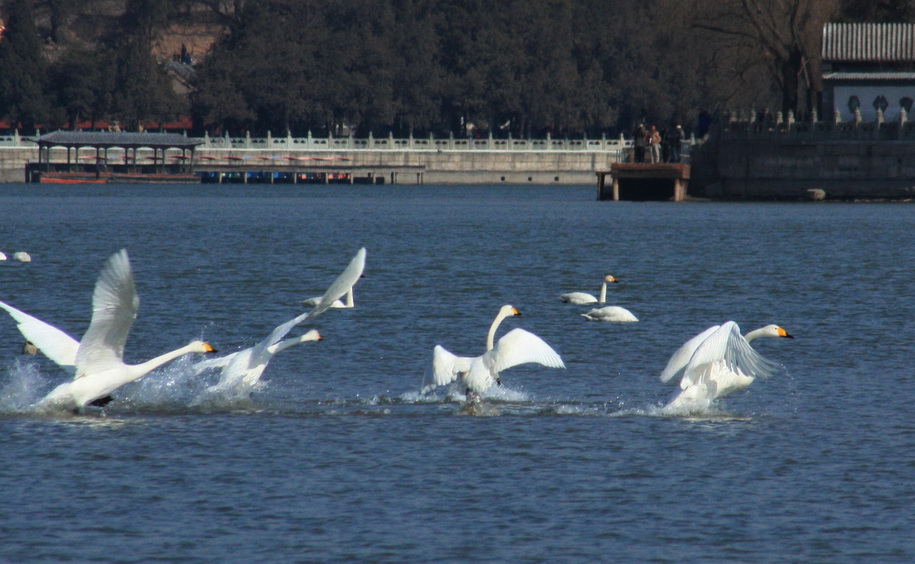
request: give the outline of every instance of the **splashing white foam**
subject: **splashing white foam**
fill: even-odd
[[[19,413],[33,411],[33,405],[43,397],[49,388],[49,382],[34,363],[16,359],[7,366],[5,381],[0,390],[0,413]]]

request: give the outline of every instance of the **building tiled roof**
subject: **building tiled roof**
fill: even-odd
[[[873,82],[880,81],[915,81],[915,72],[833,72],[823,74],[823,80],[857,80]]]
[[[915,62],[915,24],[889,23],[826,23],[823,30],[822,51],[823,62]]]
[[[203,142],[198,140],[193,140],[181,134],[169,133],[129,132],[73,131],[56,131],[29,139],[42,145],[50,145],[78,147],[82,146],[101,147],[119,147],[180,148],[185,149],[192,148]]]

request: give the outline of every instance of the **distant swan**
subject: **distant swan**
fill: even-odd
[[[577,305],[582,305],[592,303],[606,303],[607,283],[617,283],[618,281],[611,275],[606,275],[603,280],[600,292],[600,297],[596,298],[590,294],[582,292],[575,292],[563,294],[559,296],[560,301]]]
[[[554,368],[566,368],[559,355],[539,337],[520,328],[513,329],[507,333],[494,345],[494,334],[505,317],[521,315],[519,311],[510,305],[505,305],[500,309],[491,326],[487,335],[486,352],[481,356],[473,358],[456,356],[439,345],[435,346],[433,353],[433,384],[424,388],[424,393],[433,387],[446,385],[460,378],[466,389],[468,402],[478,399],[478,394],[484,392],[494,384],[500,384],[499,373],[503,370],[525,363],[535,363]]]
[[[757,378],[768,378],[783,370],[781,365],[765,358],[754,350],[749,343],[758,337],[794,338],[778,325],[768,325],[742,336],[736,322],[729,321],[723,324],[711,327],[688,341],[672,355],[660,377],[661,381],[666,383],[678,376],[681,390],[665,407],[671,409],[705,409],[715,400],[747,387]]]
[[[616,306],[606,306],[602,308],[593,309],[581,315],[586,318],[593,321],[618,322],[635,322],[639,321],[637,317],[628,310],[622,307]]]
[[[22,262],[31,262],[31,257],[28,252],[20,251],[13,254],[13,259]]]
[[[7,256],[5,253],[1,252],[0,253],[0,261],[4,261],[7,260]]]
[[[275,354],[298,343],[321,340],[322,336],[314,329],[298,337],[282,340],[295,326],[313,319],[327,309],[345,293],[349,291],[362,275],[365,266],[366,252],[365,248],[361,248],[343,271],[331,284],[317,303],[312,311],[304,313],[275,328],[270,335],[257,345],[220,358],[199,362],[193,366],[198,373],[210,368],[221,368],[220,382],[208,389],[211,392],[248,390],[258,382],[267,365]]]
[[[38,403],[38,407],[77,410],[88,404],[105,405],[110,401],[110,394],[119,387],[136,380],[169,361],[190,353],[210,353],[215,351],[208,343],[197,341],[138,365],[127,365],[121,360],[127,336],[138,311],[139,303],[126,250],[122,250],[109,258],[96,284],[93,296],[93,313],[89,327],[80,342],[49,325],[6,306],[7,311],[19,322],[20,331],[50,358],[61,364],[73,362],[76,373],[75,379],[58,386]],[[73,343],[77,344],[74,354]]]

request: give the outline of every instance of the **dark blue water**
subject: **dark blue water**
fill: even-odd
[[[593,187],[328,187],[298,186],[66,187],[0,186],[0,251],[30,251],[33,263],[0,263],[0,299],[80,337],[90,318],[92,288],[106,257],[125,246],[130,254],[142,305],[124,354],[129,363],[142,361],[202,336],[225,353],[252,345],[299,312],[298,300],[320,294],[362,245],[368,249],[366,276],[355,288],[356,309],[328,311],[314,323],[326,338],[277,354],[250,402],[198,406],[194,400],[207,383],[188,377],[187,362],[179,361],[119,390],[108,410],[67,417],[40,416],[28,407],[67,376],[44,358],[19,356],[21,337],[5,313],[0,320],[0,561],[244,562],[259,561],[774,561],[893,562],[915,560],[915,420],[912,407],[913,277],[915,217],[911,204],[691,204],[595,202]],[[673,391],[656,379],[671,353],[692,335],[729,319],[746,330],[777,322],[797,339],[756,341],[756,350],[786,365],[789,375],[755,383],[701,418],[670,417],[660,410]],[[505,321],[502,331],[519,326],[541,336],[564,357],[566,371],[527,366],[507,370],[487,417],[469,417],[445,391],[426,399],[418,395],[435,344],[464,355],[482,354],[488,327],[499,307],[508,302],[525,315]],[[558,293],[598,290],[608,272],[622,281],[609,289],[609,303],[629,308],[642,321],[632,324],[590,323],[578,315],[589,308],[559,303]]]

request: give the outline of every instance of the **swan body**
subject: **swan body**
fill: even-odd
[[[264,339],[254,346],[223,357],[200,362],[194,365],[194,369],[198,373],[211,368],[221,368],[220,381],[208,390],[212,392],[229,389],[244,390],[249,389],[258,382],[267,365],[275,354],[298,343],[321,340],[322,336],[314,329],[300,336],[283,340],[295,326],[313,319],[331,307],[333,303],[346,293],[351,292],[353,286],[362,275],[365,266],[366,252],[365,248],[361,248],[343,271],[331,284],[310,312],[304,313],[278,326]]]
[[[537,336],[522,329],[517,328],[509,331],[494,344],[494,336],[500,324],[506,317],[520,315],[519,311],[510,305],[505,305],[500,310],[488,332],[486,350],[482,356],[472,358],[456,356],[437,344],[433,351],[433,384],[424,389],[425,393],[430,387],[445,385],[460,379],[466,387],[469,401],[472,393],[477,394],[484,392],[494,384],[500,384],[499,373],[503,370],[525,363],[535,363],[554,368],[565,368],[562,359],[547,343]]]
[[[329,307],[331,309],[339,309],[354,308],[354,297],[352,288],[346,293],[346,302],[337,299],[332,302]],[[301,305],[313,307],[320,303],[322,296],[319,296],[306,299],[301,301]]]
[[[194,341],[185,346],[136,365],[128,365],[123,362],[123,352],[128,333],[137,314],[139,303],[126,250],[121,250],[108,259],[96,284],[93,296],[93,312],[89,327],[76,348],[74,362],[76,375],[73,380],[60,385],[39,402],[39,407],[78,409],[97,401],[107,403],[109,394],[120,387],[136,380],[162,365],[186,354],[216,352],[209,344],[201,341]],[[69,362],[72,344],[76,341],[50,326],[26,316],[26,325],[40,328],[35,332],[46,339],[51,349],[58,346],[61,361]],[[43,346],[27,333],[26,337],[43,350]],[[53,359],[56,353],[44,353]],[[16,318],[7,306],[7,311]],[[20,331],[24,324],[20,320]]]
[[[7,260],[7,256],[5,253],[1,252],[0,253],[0,261],[4,261]]]
[[[13,254],[13,259],[22,262],[31,262],[31,257],[28,252],[20,251]]]
[[[210,359],[196,363],[193,368],[198,373],[211,368],[221,368],[220,381],[209,389],[210,393],[240,387],[244,389],[249,389],[256,385],[268,364],[274,355],[296,344],[322,340],[320,333],[316,330],[310,330],[302,335],[280,341],[272,335],[257,345],[220,358]]]
[[[559,296],[560,301],[577,305],[582,305],[592,303],[605,303],[606,299],[607,283],[617,283],[618,281],[611,275],[606,275],[602,282],[599,298],[597,298],[590,294],[583,292],[575,292],[563,294]]]
[[[678,377],[680,390],[665,407],[673,409],[687,409],[706,408],[715,400],[748,387],[757,378],[768,378],[784,370],[781,364],[767,359],[754,350],[749,343],[759,337],[782,338],[794,338],[778,325],[768,325],[742,336],[736,322],[730,321],[709,328],[689,340],[672,355],[660,376],[662,382],[669,382]]]
[[[587,319],[594,321],[617,322],[637,322],[638,318],[628,310],[622,307],[616,306],[605,306],[605,307],[593,309],[581,315]]]

